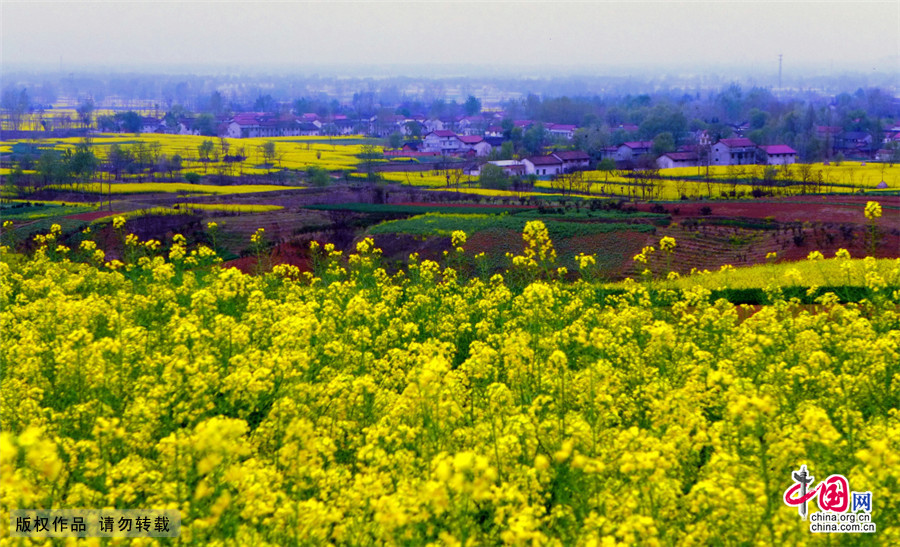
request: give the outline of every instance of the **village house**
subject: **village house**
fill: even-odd
[[[483,157],[490,154],[492,147],[483,137],[474,135],[458,135],[457,137],[462,144],[462,148],[467,151],[472,151],[477,157]]]
[[[488,161],[487,164],[495,165],[502,168],[504,172],[507,176],[524,176],[526,173],[526,166],[523,161],[513,160],[498,160],[494,161]],[[472,166],[466,174],[473,176],[479,176],[481,172],[481,166]]]
[[[228,122],[225,136],[233,138],[275,137],[286,136],[319,136],[322,125],[319,120],[302,122],[300,118],[290,117],[279,117],[263,113],[246,112],[237,114]]]
[[[694,167],[698,165],[699,158],[697,152],[687,151],[681,152],[672,152],[664,154],[657,159],[657,166],[661,169],[667,169],[679,167]]]
[[[468,116],[461,119],[457,124],[457,130],[460,134],[469,136],[482,134],[485,121],[481,116]]]
[[[642,155],[650,153],[653,145],[652,141],[631,141],[624,143],[617,148],[615,159],[617,161],[632,161]]]
[[[558,137],[564,138],[568,140],[573,140],[575,131],[578,127],[574,125],[562,124],[548,124],[547,128],[549,133],[553,136]]]
[[[895,157],[897,151],[894,149],[890,149],[884,148],[876,151],[875,158],[878,161],[888,163],[892,162]]]
[[[449,130],[438,130],[428,133],[423,139],[423,145],[422,150],[429,152],[438,152],[444,155],[451,155],[460,152],[462,143],[454,132]]]
[[[423,139],[421,150],[427,152],[436,152],[442,155],[454,155],[470,153],[472,155],[480,157],[487,156],[493,147],[481,136],[461,136],[452,131],[446,130],[439,130],[427,134]]]
[[[836,140],[834,145],[835,151],[850,157],[871,157],[876,146],[873,146],[873,139],[871,135],[862,131],[849,131],[841,133]]]
[[[578,170],[583,170],[588,168],[590,163],[590,156],[585,152],[578,150],[572,150],[570,151],[556,151],[551,154],[562,162],[563,172],[572,172]]]
[[[356,122],[345,115],[334,115],[331,122],[335,134],[340,135],[350,135],[356,133]]]
[[[781,144],[779,145],[763,145],[758,148],[762,150],[767,165],[785,165],[797,163],[797,152],[789,146]]]
[[[757,146],[749,139],[743,138],[720,139],[712,148],[710,162],[711,165],[744,165],[755,164],[757,160],[756,155]]]
[[[612,146],[608,146],[600,149],[600,161],[608,159],[615,161],[618,153],[618,147]]]
[[[428,119],[423,122],[423,126],[427,132],[431,133],[432,132],[445,130],[444,124],[441,120],[434,118]]]
[[[526,174],[533,174],[539,176],[554,176],[563,172],[563,162],[557,157],[551,155],[549,156],[534,156],[523,159],[522,162],[526,168]]]
[[[165,132],[165,126],[162,121],[153,117],[141,117],[141,126],[140,133],[150,133]]]
[[[320,127],[315,124],[317,123],[309,122],[303,122],[298,124],[297,131],[299,136],[320,136]]]

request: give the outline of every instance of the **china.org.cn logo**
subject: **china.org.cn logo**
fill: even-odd
[[[871,520],[872,504],[872,492],[851,492],[846,476],[834,474],[816,484],[813,476],[809,474],[805,464],[791,474],[793,484],[785,490],[783,497],[785,504],[798,509],[799,516],[805,521],[809,517],[809,528],[811,532],[822,533],[875,533],[876,524]],[[809,502],[815,500],[820,511],[809,514]]]

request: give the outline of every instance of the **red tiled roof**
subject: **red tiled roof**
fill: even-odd
[[[699,159],[697,153],[693,152],[671,152],[663,155],[670,158],[675,161],[691,161]]]
[[[756,147],[755,143],[747,138],[729,138],[727,139],[722,139],[718,142],[725,145],[730,148],[747,147]]]
[[[562,163],[561,160],[553,156],[537,156],[533,157],[525,158],[534,165],[557,165]]]
[[[574,151],[558,151],[553,153],[553,155],[564,161],[586,161],[590,160],[590,156],[582,151],[576,150]]]
[[[485,140],[480,136],[458,136],[458,139],[462,142],[466,144],[476,144]]]
[[[437,130],[430,133],[440,137],[452,137],[456,136],[455,132],[448,130]]]
[[[622,145],[634,149],[644,149],[644,148],[648,149],[652,147],[653,143],[652,141],[629,141],[631,142],[626,142]]]
[[[574,131],[577,127],[576,125],[562,124],[550,124],[550,130],[565,131]]]
[[[797,152],[788,145],[778,144],[780,145],[768,145],[760,147],[768,154],[797,154]]]

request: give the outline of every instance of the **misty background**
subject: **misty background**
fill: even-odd
[[[148,3],[144,2],[2,2],[2,66],[4,73],[27,71],[77,71],[249,73],[297,73],[342,76],[480,76],[491,75],[541,77],[571,74],[650,75],[664,73],[679,77],[706,76],[770,78],[778,73],[778,56],[783,54],[785,78],[855,72],[873,77],[897,75],[899,2],[451,2],[331,2],[327,3],[237,2]]]

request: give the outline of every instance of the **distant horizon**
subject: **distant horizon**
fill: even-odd
[[[638,77],[642,78],[677,77],[707,77],[721,79],[736,77],[777,77],[779,68],[777,57],[773,62],[763,65],[712,64],[700,66],[690,64],[661,66],[652,64],[639,65],[621,64],[523,65],[513,64],[437,64],[403,63],[367,64],[351,63],[301,64],[278,63],[249,65],[233,63],[141,63],[119,64],[89,63],[62,64],[0,63],[0,69],[4,74],[23,73],[56,76],[72,73],[85,75],[150,74],[178,75],[182,74],[218,76],[281,76],[345,78],[477,78],[543,79],[550,77]],[[783,77],[792,78],[839,77],[845,75],[900,75],[900,55],[893,70],[865,69],[861,67],[838,66],[827,63],[792,64],[789,59],[783,59]],[[889,57],[884,57],[883,66],[890,65]]]
[[[546,74],[589,75],[601,71],[634,73],[650,71],[717,75],[712,72],[776,74],[779,54],[783,56],[785,74],[808,76],[846,72],[897,74],[900,62],[896,24],[900,16],[900,2],[696,2],[674,3],[648,2],[405,2],[318,3],[242,2],[219,3],[79,2],[54,3],[3,1],[0,71],[80,71],[173,72],[198,69],[215,73],[319,73],[335,76],[444,77],[484,76],[479,72],[528,77]]]

